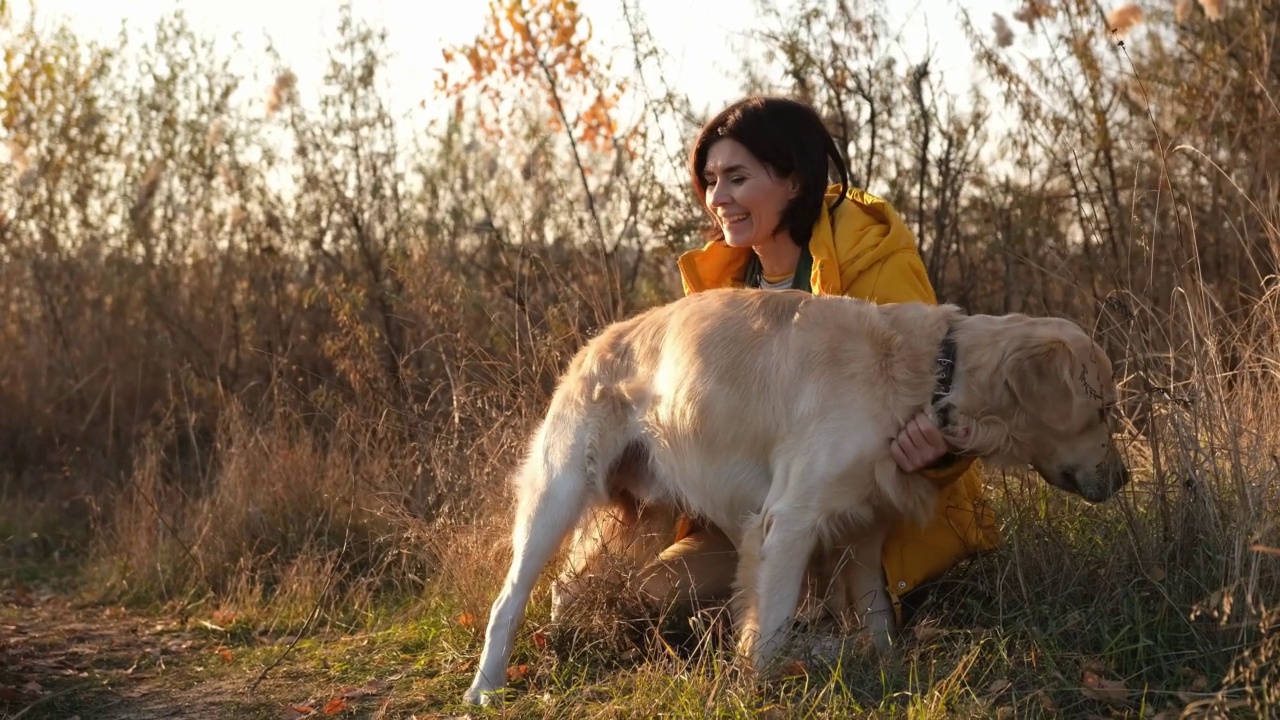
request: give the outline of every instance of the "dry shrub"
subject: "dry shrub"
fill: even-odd
[[[699,119],[688,103],[654,85],[632,152],[572,155],[540,114],[512,117],[504,145],[487,144],[463,102],[420,143],[407,140],[377,89],[386,53],[383,35],[346,18],[316,107],[298,102],[294,76],[279,61],[263,79],[234,76],[220,51],[176,18],[164,20],[145,44],[88,45],[69,33],[14,28],[3,122],[9,159],[0,169],[0,461],[6,553],[24,558],[86,546],[107,595],[262,607],[285,623],[309,616],[346,617],[371,604],[428,598],[481,625],[509,558],[510,475],[570,355],[604,324],[678,295],[675,253],[696,243],[697,210],[666,177],[678,164],[659,143],[669,126],[689,135]],[[883,2],[806,3],[773,11],[755,41],[781,68],[751,67],[745,82],[810,98],[823,109],[861,184],[892,200],[917,236],[939,296],[974,311],[1065,315],[1095,329],[1122,377],[1125,440],[1138,477],[1121,501],[1093,509],[1012,476],[991,479],[1006,541],[1003,551],[960,567],[951,577],[964,592],[938,596],[921,617],[940,626],[984,628],[1004,645],[976,642],[944,657],[957,678],[980,659],[1042,681],[1044,663],[1065,677],[1095,660],[1156,688],[1178,683],[1184,665],[1225,680],[1223,702],[1261,701],[1274,685],[1274,607],[1280,575],[1271,556],[1247,548],[1276,543],[1278,387],[1276,152],[1258,133],[1276,124],[1280,77],[1270,45],[1278,2],[1150,9],[1123,49],[1099,32],[1097,4],[1025,1],[1010,15],[1054,52],[1052,63],[1014,63],[1009,22],[967,29],[998,93],[963,109],[946,96],[930,59],[899,63]],[[628,613],[600,602],[582,623],[608,639]],[[1233,597],[1229,623],[1189,619],[1191,607]],[[1062,712],[1098,710],[1060,692],[1053,697]],[[998,101],[1010,111],[1006,133],[990,129]]]

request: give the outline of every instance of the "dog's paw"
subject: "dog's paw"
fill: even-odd
[[[465,703],[482,706],[489,706],[493,701],[493,696],[500,692],[500,688],[485,688],[479,685],[473,684],[464,694],[463,699]]]

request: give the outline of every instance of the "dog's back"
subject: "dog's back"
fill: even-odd
[[[762,506],[780,463],[803,447],[822,446],[821,437],[836,447],[886,437],[926,400],[933,383],[933,351],[910,347],[944,328],[951,311],[920,305],[894,309],[845,298],[822,298],[799,292],[770,293],[722,290],[697,294],[609,326],[578,353],[558,388],[529,460],[546,463],[549,452],[561,460],[580,452],[588,484],[599,498],[626,491],[644,502],[680,505],[688,512],[706,517],[735,535],[739,518]],[[629,487],[610,486],[610,467],[625,453],[641,456],[646,472],[628,475]],[[850,388],[859,388],[858,398],[847,397]]]

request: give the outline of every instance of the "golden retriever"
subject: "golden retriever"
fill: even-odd
[[[909,303],[882,306],[843,297],[820,297],[797,291],[716,290],[692,295],[609,326],[580,350],[562,378],[517,476],[512,564],[491,612],[478,670],[464,699],[481,704],[503,686],[514,637],[535,582],[573,528],[611,502],[672,507],[723,528],[740,552],[734,604],[738,652],[757,670],[765,669],[786,637],[783,631],[796,613],[808,559],[819,544],[854,541],[860,557],[878,558],[888,527],[903,515],[925,523],[932,515],[936,486],[920,476],[901,473],[890,454],[890,438],[922,408],[931,412],[959,452],[1001,463],[1031,465],[1048,483],[1097,503],[1110,497],[1128,480],[1128,472],[1112,440],[1109,416],[1115,393],[1109,360],[1078,325],[1064,319],[963,314],[956,306]],[[854,589],[878,624],[868,630],[883,648],[893,625],[880,565],[868,563]],[[955,351],[949,386],[938,390],[940,350],[950,344]],[[564,576],[556,603],[572,596],[572,576]],[[575,551],[577,567],[589,560]]]

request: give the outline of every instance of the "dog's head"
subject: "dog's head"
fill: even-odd
[[[1032,325],[1007,356],[1005,382],[1009,397],[1015,405],[1014,426],[1009,428],[1018,455],[1022,455],[1049,484],[1095,502],[1107,500],[1129,481],[1129,473],[1112,437],[1116,391],[1111,365],[1104,352],[1076,324],[1063,320],[1045,320]]]

